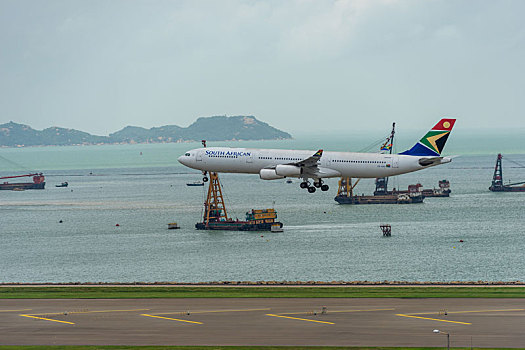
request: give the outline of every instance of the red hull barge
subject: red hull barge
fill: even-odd
[[[33,182],[12,183],[5,181],[0,184],[0,190],[15,190],[38,189],[45,189],[45,178],[42,173],[35,173],[33,174],[20,175],[14,176],[0,177],[0,181],[1,180],[16,178],[29,177],[33,176]]]

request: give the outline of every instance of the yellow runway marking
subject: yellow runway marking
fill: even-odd
[[[196,324],[204,324],[201,322],[191,321],[187,320],[171,318],[158,316],[146,314],[141,314],[141,316],[151,317],[156,318],[164,319],[176,321],[189,323]]]
[[[387,309],[376,309],[356,310],[339,310],[327,311],[327,314],[334,313],[343,313],[362,312],[381,311],[389,311],[396,310],[393,308],[389,308]],[[291,313],[280,313],[277,315],[295,315],[304,314],[307,312],[295,312]],[[320,313],[322,312],[317,312]]]
[[[26,311],[33,310],[31,309],[19,309],[17,310],[0,310],[0,312],[15,312]]]
[[[431,318],[416,316],[409,315],[403,314],[396,314],[396,316],[421,319],[437,321],[443,322],[454,323],[458,324],[471,325],[471,323],[462,322],[456,321],[447,320]]]
[[[223,310],[212,310],[192,311],[184,311],[174,312],[156,313],[153,315],[160,315],[179,314],[187,312],[191,314],[196,314],[213,313],[217,313],[236,312],[240,312],[259,311],[263,311],[272,310],[269,308],[263,308],[259,309],[243,309]]]
[[[266,316],[276,317],[297,320],[312,322],[318,323],[329,324],[336,324],[332,322],[321,321],[308,319],[300,318],[285,316],[278,315],[274,314],[266,314]]]
[[[483,310],[463,311],[450,311],[452,312],[447,311],[447,314],[455,314],[470,313],[474,313],[493,312],[504,312],[521,311],[525,311],[525,309],[503,309],[501,310]],[[426,315],[434,314],[437,312],[426,312],[422,313],[411,313],[408,315]]]
[[[34,315],[28,315],[20,314],[19,316],[31,318],[43,320],[55,322],[69,324],[74,324],[76,323],[66,321],[56,320],[47,318],[32,316]]]
[[[122,312],[143,311],[147,311],[151,309],[130,309],[128,310],[104,310],[84,311],[74,311],[70,312],[64,311],[66,312],[50,313],[31,314],[29,314],[34,316],[43,315],[61,315],[66,313],[69,314],[78,314],[95,313],[99,313],[118,312]]]

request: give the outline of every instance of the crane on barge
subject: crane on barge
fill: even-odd
[[[388,191],[388,177],[376,178],[375,182],[376,186],[373,196],[363,196],[354,195],[354,189],[361,179],[359,177],[352,185],[352,179],[348,177],[342,177],[339,182],[338,192],[334,200],[341,204],[404,204],[419,203],[423,202],[423,197],[420,190],[421,185],[410,185],[407,192],[402,194],[402,191]],[[393,148],[393,142],[395,134],[395,123],[393,123],[391,132],[380,148],[380,152],[392,154]]]
[[[15,190],[38,189],[45,189],[45,176],[41,173],[31,173],[29,174],[10,176],[6,176],[0,177],[0,181],[9,179],[29,177],[33,177],[33,182],[11,183],[7,181],[2,181],[0,184],[0,190]]]
[[[245,221],[238,220],[234,220],[228,215],[225,204],[221,185],[218,174],[213,171],[203,175],[209,180],[209,185],[206,200],[204,204],[204,208],[203,221],[196,224],[195,228],[199,230],[219,230],[242,231],[263,231],[282,232],[283,223],[276,221],[277,217],[277,212],[273,209],[253,209],[247,212]],[[206,141],[202,140],[203,147],[206,147]]]
[[[489,188],[490,191],[495,192],[525,192],[525,181],[521,182],[511,183],[505,185],[503,182],[502,165],[502,159],[503,157],[501,153],[497,157],[496,164],[493,176],[492,184]],[[509,159],[509,161],[515,163],[521,167],[525,167],[522,165]]]
[[[29,189],[45,189],[45,178],[43,173],[28,169],[22,165],[7,158],[1,155],[0,156],[0,161],[8,163],[24,172],[28,173],[20,175],[2,176],[0,178],[0,190],[17,190],[19,191]],[[28,177],[32,177],[33,182],[8,182],[12,179],[26,178]]]

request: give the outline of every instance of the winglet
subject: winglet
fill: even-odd
[[[401,155],[424,156],[440,156],[450,133],[455,123],[456,119],[452,119],[444,118],[439,121],[423,138],[410,149],[401,153]]]

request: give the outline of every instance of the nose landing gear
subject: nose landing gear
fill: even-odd
[[[205,171],[203,171],[202,174],[203,174],[203,178],[202,180],[203,182],[207,182],[209,180],[207,176],[207,172]]]

